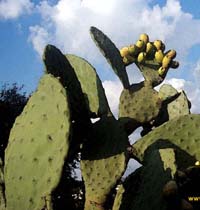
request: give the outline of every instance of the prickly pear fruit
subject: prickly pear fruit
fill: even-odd
[[[155,40],[153,43],[157,50],[161,50],[162,48],[162,41],[160,40]]]
[[[70,138],[70,129],[71,127],[68,100],[65,89],[57,79],[50,75],[44,75],[41,80],[37,90],[30,98],[21,115],[16,120],[10,134],[8,145],[5,152],[5,161],[4,176],[6,188],[5,192],[7,209],[12,210],[21,210],[52,209],[51,204],[51,193],[59,183],[61,177],[65,159],[68,153]]]
[[[165,68],[169,68],[170,66],[170,64],[172,60],[170,57],[166,56],[165,55],[162,61],[162,67]]]
[[[169,50],[165,55],[170,58],[173,59],[176,57],[176,51],[174,50]]]
[[[123,57],[127,56],[128,54],[129,56],[129,48],[128,47],[124,47],[120,49],[120,55]]]
[[[145,45],[144,41],[140,40],[138,40],[135,45],[138,47],[140,52],[144,50],[145,49]]]
[[[146,57],[146,53],[144,52],[140,52],[137,58],[137,62],[139,63],[143,63],[144,62]]]
[[[139,36],[139,40],[142,40],[145,44],[149,42],[149,36],[148,35],[144,33],[145,34],[142,34]]]
[[[137,46],[133,44],[134,45],[131,45],[128,47],[129,53],[131,56],[134,56],[138,54],[139,50]]]
[[[154,43],[148,42],[146,45],[146,50],[147,56],[154,56],[154,55],[156,51],[156,47],[152,44]]]
[[[163,57],[164,59],[164,55],[162,51],[163,50],[158,50],[157,52],[156,50],[155,57],[155,61],[159,63],[162,63]]]

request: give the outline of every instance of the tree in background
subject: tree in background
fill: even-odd
[[[4,151],[7,145],[8,140],[9,136],[10,130],[11,129],[16,117],[21,113],[28,99],[28,97],[25,92],[21,92],[24,86],[19,86],[15,83],[11,84],[13,85],[6,84],[2,85],[2,86],[0,90],[0,131],[1,135],[0,146],[0,156],[4,161]]]

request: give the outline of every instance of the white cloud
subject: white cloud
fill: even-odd
[[[35,5],[29,0],[1,0],[0,3],[0,20],[1,18],[6,19],[13,19],[17,18],[21,15],[28,12],[29,13],[33,7]]]
[[[171,85],[179,91],[184,90],[186,92],[187,96],[190,101],[192,105],[191,109],[191,113],[200,113],[200,106],[199,108],[200,100],[200,87],[194,82],[187,80],[174,78],[170,78],[172,79],[169,79],[164,82],[165,84],[169,84]]]
[[[187,54],[192,46],[200,43],[200,19],[194,19],[192,15],[183,11],[179,0],[167,0],[163,7],[156,5],[150,8],[149,1],[141,0],[120,0],[116,1],[112,0],[107,1],[105,0],[60,0],[53,5],[46,1],[41,1],[37,8],[43,19],[41,23],[35,26],[30,26],[30,35],[29,39],[32,43],[36,51],[41,55],[46,44],[50,43],[55,45],[61,49],[64,53],[73,53],[83,57],[93,64],[97,69],[99,75],[106,75],[109,68],[108,64],[94,44],[89,34],[89,28],[93,25],[99,28],[110,37],[117,47],[121,47],[125,45],[133,43],[137,40],[140,33],[148,33],[151,40],[161,39],[167,43],[166,46],[167,49],[172,48],[177,50],[178,54],[177,59],[181,62],[180,71],[184,64]],[[165,82],[170,82],[178,89],[185,89],[190,99],[194,104],[192,107],[192,111],[198,112],[198,108],[195,97],[199,96],[199,90],[196,84],[186,80],[172,78]],[[120,82],[112,81],[105,81],[104,85],[112,111],[117,115],[118,111],[119,97],[122,88]],[[135,83],[141,81],[141,75],[136,72],[134,66],[129,66],[128,71],[130,81]],[[115,78],[106,78],[109,80]],[[173,72],[169,75],[173,76]]]

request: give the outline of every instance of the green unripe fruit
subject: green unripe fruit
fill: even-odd
[[[138,50],[143,51],[145,47],[145,45],[144,41],[140,40],[139,39],[136,43],[136,46],[140,49]]]
[[[166,54],[166,56],[172,59],[174,59],[176,56],[176,51],[174,50],[169,50]]]
[[[129,55],[128,55],[124,57],[123,58],[123,62],[126,66],[134,62],[135,62],[136,59],[133,57]]]
[[[129,48],[128,47],[124,47],[120,49],[120,53],[121,57],[124,57],[128,55],[129,53]]]
[[[132,46],[131,44],[128,48],[129,53],[132,57],[133,56],[137,55],[139,51],[138,47],[134,44]]]
[[[168,70],[167,69],[161,66],[158,70],[159,77],[160,75],[161,77],[166,74],[164,73]]]
[[[145,34],[141,34],[139,37],[139,41],[140,40],[144,41],[145,44],[149,42],[149,36],[148,35],[144,33]]]
[[[160,40],[155,40],[154,43],[153,43],[157,50],[161,50],[162,48],[162,41]]]
[[[168,68],[172,60],[170,57],[166,56],[165,55],[162,61],[162,67],[164,68]]]
[[[144,62],[146,57],[146,53],[144,52],[140,52],[137,59],[138,63],[143,63]]]
[[[162,51],[163,50],[158,50],[157,52],[156,50],[155,57],[155,61],[159,63],[162,63],[163,57],[164,59],[164,55]]]

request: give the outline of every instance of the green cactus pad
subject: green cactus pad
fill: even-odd
[[[125,191],[123,196],[121,205],[120,210],[147,210],[152,209],[167,210],[167,203],[163,197],[163,188],[166,183],[173,178],[176,171],[175,154],[173,149],[161,149],[152,151],[148,156],[146,165],[141,167],[141,168],[128,177],[124,184]]]
[[[67,89],[68,93],[70,106],[71,116],[72,120],[79,121],[84,118],[84,120],[87,124],[89,120],[89,109],[87,106],[84,95],[82,91],[81,85],[79,81],[73,68],[67,59],[65,55],[63,55],[59,49],[52,45],[47,45],[44,51],[43,58],[44,63],[46,68],[45,71],[55,76],[56,77],[58,77],[63,86]]]
[[[146,62],[141,64],[137,63],[136,64],[137,66],[140,70],[143,75],[143,76],[145,80],[144,82],[154,87],[158,85],[163,82],[163,81],[165,77],[164,75],[164,77],[160,77],[158,73],[158,70],[160,66],[161,65],[157,63],[152,60],[148,60],[150,61],[144,61]]]
[[[125,66],[122,59],[119,51],[112,41],[101,31],[98,29],[94,27],[91,27],[90,30],[91,35],[95,43],[105,57],[112,67],[117,76],[118,76],[124,87],[124,88],[128,88],[129,87],[129,83],[128,76],[126,72]]]
[[[135,155],[140,162],[143,162],[144,154],[152,149],[159,148],[171,147],[177,149],[177,160],[182,158],[182,163],[178,164],[179,167],[187,167],[191,164],[194,165],[195,161],[200,159],[200,135],[199,131],[200,123],[200,115],[191,114],[185,115],[178,118],[171,120],[156,128],[132,145]]]
[[[180,95],[173,101],[172,102],[168,104],[167,108],[169,117],[169,120],[174,119],[172,118],[178,117],[184,115],[190,114],[190,102],[188,100],[186,95],[184,91],[181,91]]]
[[[92,132],[91,140],[85,143],[83,146],[81,165],[82,173],[85,184],[86,196],[85,206],[85,210],[89,210],[103,208],[106,201],[107,197],[111,190],[116,184],[123,174],[125,170],[127,162],[127,158],[126,149],[128,146],[128,137],[124,130],[117,121],[112,117],[104,118],[94,124]]]
[[[152,88],[148,86],[144,86],[143,82],[138,84],[133,85],[128,89],[124,89],[121,94],[120,98],[119,111],[119,118],[129,118],[141,123],[146,123],[156,118],[159,113],[161,106],[161,101],[158,95],[157,91],[156,91]]]
[[[159,92],[159,97],[164,101],[168,100],[173,97],[175,97],[178,93],[178,92],[172,85],[166,84],[164,84],[160,87]]]
[[[84,59],[74,55],[66,55],[67,58],[74,70],[79,81],[81,85],[82,90],[85,97],[85,101],[89,103],[88,104],[91,114],[89,115],[96,117],[100,117],[103,115],[107,115],[110,111],[106,96],[105,97],[105,92],[103,87],[101,81],[98,76],[95,69],[85,60]]]
[[[67,156],[69,145],[70,123],[70,115],[67,100],[66,91],[57,79],[50,75],[44,75],[41,79],[37,90],[30,98],[21,115],[16,120],[10,134],[8,147],[6,148],[5,155],[5,175],[6,195],[7,209],[12,210],[32,210],[51,209],[51,193],[58,184],[61,176],[65,158]]]

